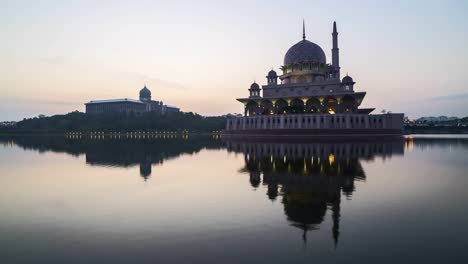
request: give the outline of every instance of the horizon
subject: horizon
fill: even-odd
[[[307,39],[321,46],[327,56],[327,62],[331,62],[331,36],[333,20],[338,23],[341,75],[348,73],[356,82],[355,90],[367,92],[363,107],[376,107],[375,114],[383,109],[415,118],[426,116],[468,116],[468,93],[464,85],[464,70],[468,63],[468,36],[466,28],[468,21],[464,14],[468,4],[461,1],[388,1],[382,2],[362,1],[358,4],[341,1],[291,1],[287,9],[270,1],[240,1],[224,3],[213,1],[174,1],[170,3],[107,1],[96,3],[89,1],[47,1],[39,4],[33,1],[8,1],[0,12],[0,30],[8,41],[0,43],[0,66],[3,72],[0,82],[0,121],[16,121],[40,115],[63,114],[77,110],[84,113],[84,103],[94,100],[138,97],[138,92],[145,84],[151,91],[155,100],[180,107],[182,111],[211,116],[242,112],[242,104],[234,99],[246,96],[250,84],[255,81],[261,85],[266,83],[265,76],[272,68],[278,71],[287,49],[302,39],[302,21],[305,20]]]

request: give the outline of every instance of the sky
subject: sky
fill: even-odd
[[[356,81],[355,90],[368,92],[361,107],[375,107],[377,112],[384,109],[394,112],[402,112],[413,118],[433,115],[468,116],[468,93],[465,70],[468,65],[468,1],[405,1],[401,0],[383,1],[292,0],[186,1],[179,0],[87,1],[44,1],[0,0],[0,121],[17,120],[42,114],[50,115],[84,110],[84,103],[94,99],[138,98],[138,92],[145,85],[151,90],[153,99],[179,107],[184,111],[208,115],[217,115],[243,112],[243,105],[234,99],[249,95],[247,90],[252,82],[266,84],[266,75],[272,68],[279,72],[286,50],[302,38],[302,20],[305,19],[307,39],[321,46],[331,63],[331,34],[333,21],[337,22],[339,35],[340,63],[343,77],[347,72]]]

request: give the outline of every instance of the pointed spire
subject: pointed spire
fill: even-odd
[[[335,77],[339,79],[340,78],[340,74],[339,69],[340,68],[339,63],[339,57],[338,38],[338,34],[337,30],[336,21],[333,22],[332,42],[333,46],[332,51],[332,64],[338,71]]]
[[[303,18],[303,39],[304,41],[306,37],[305,32],[305,22]]]

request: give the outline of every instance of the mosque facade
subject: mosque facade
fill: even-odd
[[[236,99],[244,105],[244,116],[228,119],[225,134],[285,134],[346,133],[401,134],[403,124],[403,114],[391,114],[373,115],[369,114],[376,108],[362,108],[361,105],[366,93],[356,89],[356,83],[352,77],[347,75],[341,78],[337,27],[334,21],[332,35],[331,63],[327,63],[325,52],[320,46],[306,39],[304,23],[302,39],[286,51],[280,75],[272,69],[266,76],[266,84],[261,86],[255,82],[248,88],[249,96]]]
[[[93,100],[85,104],[87,114],[98,114],[114,112],[136,113],[153,112],[157,112],[163,114],[170,112],[178,112],[181,110],[177,107],[163,104],[163,101],[158,101],[152,100],[151,91],[145,86],[139,91],[139,100],[131,99],[127,98],[121,99],[99,100]]]

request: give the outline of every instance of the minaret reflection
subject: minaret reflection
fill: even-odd
[[[355,190],[355,181],[363,181],[367,177],[361,164],[361,160],[371,160],[377,157],[387,158],[395,154],[402,155],[404,151],[404,141],[399,139],[383,142],[338,142],[334,143],[326,142],[277,143],[261,142],[251,142],[227,141],[228,150],[244,153],[245,166],[240,170],[249,174],[251,187],[258,188],[262,185],[266,187],[266,195],[271,201],[280,200],[284,207],[284,212],[290,225],[303,230],[302,238],[306,243],[308,231],[318,229],[326,215],[328,209],[331,213],[332,235],[336,248],[340,232],[340,210],[342,195],[350,198]]]

